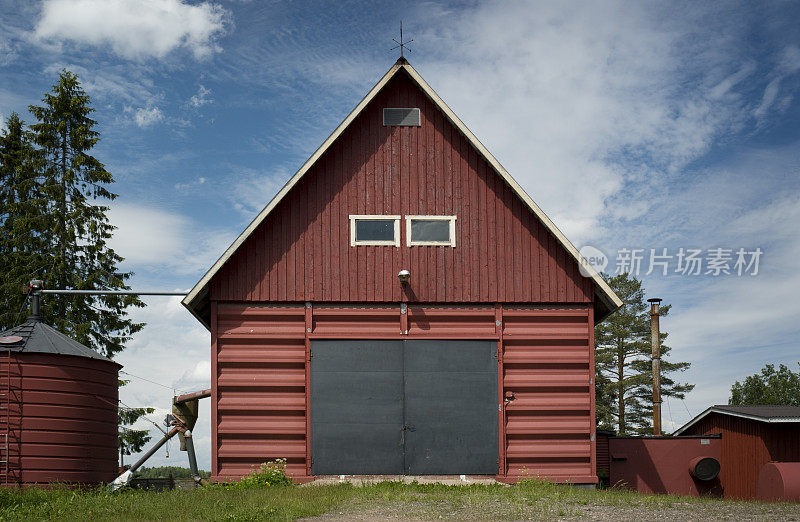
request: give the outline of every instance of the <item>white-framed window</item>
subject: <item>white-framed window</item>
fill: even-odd
[[[377,246],[400,246],[400,215],[350,215],[350,246],[372,245]]]
[[[456,216],[406,215],[406,228],[407,246],[456,246],[455,231],[455,226]]]

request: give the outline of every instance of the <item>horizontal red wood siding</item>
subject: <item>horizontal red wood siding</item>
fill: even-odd
[[[0,356],[0,392],[9,394],[0,398],[0,429],[3,439],[2,459],[7,461],[8,473],[0,475],[0,483],[22,485],[61,483],[97,484],[113,480],[118,470],[118,364],[110,361],[57,354],[1,351]]]
[[[392,79],[212,279],[210,299],[226,301],[445,302],[519,302],[584,303],[592,301],[592,281],[580,275],[577,265],[552,235],[460,133],[403,72]],[[456,215],[456,247],[428,246],[406,247],[405,221],[401,221],[401,246],[350,246],[349,218],[350,214]],[[387,127],[382,125],[383,107],[420,107],[422,118],[421,127]],[[403,290],[395,275],[403,268],[411,271],[411,283]],[[265,204],[272,195],[264,192]]]
[[[546,478],[557,481],[583,483],[596,481],[592,442],[595,431],[592,404],[593,360],[592,356],[590,309],[586,307],[519,307],[503,306],[503,342],[504,396],[512,400],[506,402],[507,476],[518,478]]]
[[[772,424],[716,413],[711,413],[684,432],[683,435],[722,434],[722,456],[720,478],[725,498],[753,500],[757,498],[757,479],[762,467],[769,461],[800,462],[800,423],[780,423]]]
[[[498,475],[511,480],[538,476],[561,482],[595,482],[591,441],[594,431],[592,412],[591,304],[555,307],[483,305],[411,306],[404,310],[400,305],[326,304],[251,305],[240,303],[219,303],[215,310],[213,366],[216,370],[216,387],[211,398],[214,403],[212,467],[216,481],[237,478],[265,460],[287,458],[288,472],[301,481],[307,477],[308,450],[308,344],[311,339],[340,338],[392,338],[497,339],[500,348],[498,402],[504,406],[499,416],[501,439]],[[509,402],[502,399],[509,392],[514,396]]]

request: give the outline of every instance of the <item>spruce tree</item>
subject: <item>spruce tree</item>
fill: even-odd
[[[5,123],[5,130],[0,137],[0,331],[11,328],[23,320],[26,314],[23,289],[30,280],[39,278],[48,263],[45,254],[45,232],[48,220],[45,211],[46,206],[39,185],[40,180],[37,176],[37,169],[41,164],[41,156],[33,147],[30,134],[17,114],[13,113]]]
[[[645,299],[645,291],[641,281],[625,273],[613,277],[603,276],[625,305],[595,328],[596,362],[596,408],[598,425],[604,428],[616,428],[619,434],[634,433],[651,433],[652,419],[652,385],[650,308]],[[668,334],[661,331],[661,397],[683,398],[695,385],[676,383],[669,375],[687,370],[689,362],[670,362],[668,358],[671,348],[664,344]],[[669,312],[671,305],[662,305],[660,309],[660,316],[666,316]]]
[[[43,97],[41,106],[30,106],[30,110],[38,121],[31,128],[34,142],[39,148],[38,189],[44,198],[47,221],[43,233],[44,238],[43,255],[47,262],[39,276],[46,288],[62,289],[107,290],[130,289],[125,283],[133,274],[118,272],[118,264],[124,260],[106,244],[114,229],[106,215],[109,208],[103,204],[118,197],[108,187],[115,181],[101,162],[89,153],[100,140],[95,121],[89,117],[94,111],[75,74],[63,69],[51,91]],[[110,357],[123,349],[126,341],[144,326],[128,318],[127,308],[145,306],[136,296],[48,295],[42,303],[42,312],[45,320],[77,341]]]

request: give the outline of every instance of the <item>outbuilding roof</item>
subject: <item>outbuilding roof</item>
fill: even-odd
[[[72,339],[35,317],[31,317],[24,323],[4,332],[0,333],[0,351],[8,350],[12,352],[56,354],[82,357],[102,360],[117,363],[86,346]]]
[[[206,273],[181,302],[199,321],[209,328],[209,285],[215,275],[246,240],[278,205],[288,193],[323,155],[393,77],[401,71],[405,71],[409,76],[431,101],[464,136],[476,150],[506,182],[517,195],[545,226],[570,255],[585,271],[594,282],[595,294],[602,305],[602,309],[596,318],[599,320],[620,308],[623,304],[606,282],[583,257],[575,247],[525,191],[408,62],[405,58],[400,58],[358,104],[346,118],[288,181]]]
[[[800,406],[770,405],[715,405],[710,407],[683,426],[675,431],[674,435],[680,435],[689,428],[710,414],[715,413],[754,420],[759,422],[774,423],[800,423]]]

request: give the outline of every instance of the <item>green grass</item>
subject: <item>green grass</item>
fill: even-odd
[[[594,491],[538,482],[527,481],[511,487],[496,485],[453,486],[386,483],[357,487],[348,484],[299,487],[233,488],[220,485],[189,491],[176,490],[167,492],[126,491],[113,494],[103,489],[80,491],[61,489],[0,490],[0,520],[108,520],[131,519],[148,520],[161,519],[184,520],[288,520],[327,513],[362,514],[362,518],[384,517],[503,519],[581,517],[603,518],[603,514],[628,513],[630,517],[644,519],[649,514],[674,512],[676,516],[720,518],[730,516],[741,518],[784,517],[798,513],[797,505],[749,503],[659,495],[644,495],[618,490]]]

